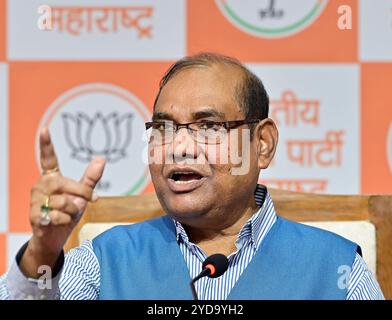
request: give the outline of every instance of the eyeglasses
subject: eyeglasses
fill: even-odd
[[[190,136],[199,143],[206,144],[220,144],[226,136],[229,130],[236,128],[245,124],[252,124],[260,122],[260,119],[246,119],[242,120],[226,121],[221,122],[209,121],[199,121],[182,124],[178,124],[168,120],[151,122],[145,123],[146,130],[149,143],[156,145],[162,145],[172,143],[174,138],[174,134],[181,128],[186,128]]]

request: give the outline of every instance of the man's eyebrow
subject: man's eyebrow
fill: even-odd
[[[192,118],[197,119],[213,117],[218,118],[225,119],[225,114],[221,112],[216,111],[215,109],[209,109],[211,108],[207,109],[206,109],[192,113]]]
[[[153,116],[152,117],[152,121],[161,120],[173,120],[173,119],[168,113],[162,112],[154,112]]]
[[[191,114],[193,119],[198,120],[198,119],[214,117],[216,118],[225,119],[225,115],[223,112],[219,112],[214,109],[210,108],[206,109],[194,112]],[[170,114],[163,112],[155,112],[152,117],[152,121],[163,120],[174,120],[172,116]]]

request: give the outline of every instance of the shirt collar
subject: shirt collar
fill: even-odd
[[[254,193],[256,203],[259,208],[244,225],[238,235],[236,242],[237,247],[239,250],[245,242],[250,240],[254,249],[256,251],[266,233],[266,226],[271,224],[271,219],[276,220],[276,215],[271,198],[265,186],[258,184]],[[189,240],[189,238],[184,228],[181,223],[173,219],[175,225],[177,242],[182,241],[189,246],[194,245]]]

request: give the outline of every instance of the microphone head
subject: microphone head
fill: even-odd
[[[210,269],[210,273],[208,276],[211,278],[216,278],[220,276],[227,270],[228,266],[228,260],[226,256],[222,254],[214,254],[210,256],[203,262],[202,268],[203,266],[203,269]]]

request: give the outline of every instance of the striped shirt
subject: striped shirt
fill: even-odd
[[[72,250],[66,255],[63,269],[61,273],[53,279],[51,289],[39,289],[36,282],[25,278],[15,262],[8,273],[0,278],[0,299],[65,299],[69,300],[80,299],[98,299],[100,294],[100,270],[98,260],[94,253],[91,241],[87,241],[81,246]],[[258,186],[255,192],[255,199],[259,209],[243,226],[236,240],[236,251],[228,256],[229,264],[227,271],[220,278],[211,278],[205,277],[196,282],[195,286],[197,294],[200,300],[225,300],[241,275],[255,255],[263,240],[275,222],[277,218],[271,197],[263,186]],[[360,255],[356,254],[348,282],[347,300],[358,300],[385,299],[377,282]],[[201,248],[190,241],[184,228],[178,221],[172,220],[176,228],[177,240],[189,270],[191,278],[195,277],[202,271],[202,263],[207,257]]]

